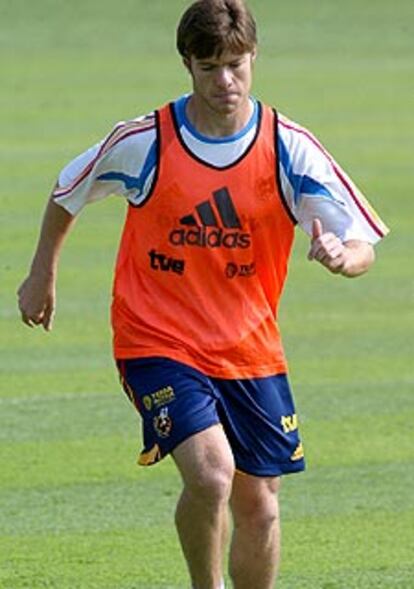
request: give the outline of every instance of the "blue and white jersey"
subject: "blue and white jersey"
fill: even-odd
[[[320,218],[324,231],[333,231],[342,241],[359,240],[374,244],[388,232],[387,228],[352,181],[331,156],[309,131],[278,113],[277,145],[280,181],[284,197],[293,217],[307,234],[311,236],[312,222],[314,218]],[[158,150],[155,112],[126,122],[119,123],[105,139],[77,157],[61,171],[54,195],[55,201],[74,216],[88,203],[102,199],[113,194],[121,195],[134,205],[142,204],[151,190],[156,171]],[[259,118],[257,101],[252,98],[252,115],[246,126],[236,134],[223,138],[211,138],[201,135],[190,122],[186,114],[186,104],[190,96],[186,95],[173,102],[180,135],[187,148],[197,157],[208,164],[223,168],[238,160],[248,149],[255,136]]]

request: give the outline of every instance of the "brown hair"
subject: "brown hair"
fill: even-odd
[[[256,22],[243,0],[197,0],[184,12],[177,29],[177,48],[180,55],[187,58],[193,55],[199,59],[215,56],[219,56],[226,50],[239,54],[253,51],[257,43]]]

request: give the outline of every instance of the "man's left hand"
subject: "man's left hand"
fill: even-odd
[[[313,220],[311,244],[308,254],[308,259],[318,261],[331,272],[335,274],[341,274],[348,277],[353,277],[358,276],[366,272],[373,262],[375,258],[374,249],[371,244],[363,241],[353,240],[342,242],[336,235],[331,232],[324,233],[320,219],[316,218]]]
[[[313,219],[311,246],[308,255],[308,259],[318,261],[333,273],[343,273],[347,260],[347,248],[337,236],[330,232],[324,233],[321,221],[317,218]]]

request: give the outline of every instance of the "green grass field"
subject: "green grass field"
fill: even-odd
[[[29,330],[19,323],[14,294],[28,267],[47,195],[60,168],[72,157],[105,135],[116,121],[144,113],[187,90],[189,81],[174,51],[175,23],[187,3],[179,0],[125,1],[0,0],[0,167],[2,179],[0,217],[0,589],[186,589],[189,584],[171,520],[180,482],[170,459],[148,471],[134,466],[140,440],[138,419],[120,391],[111,356],[108,311],[112,269],[125,208],[121,199],[114,198],[86,209],[66,245],[59,274],[58,312],[53,333]],[[261,51],[256,73],[255,94],[314,132],[365,192],[393,232],[378,248],[377,263],[367,276],[351,281],[331,276],[306,260],[307,239],[299,233],[280,316],[308,460],[307,473],[286,479],[281,492],[283,555],[278,589],[414,589],[414,370],[413,187],[414,113],[414,5],[411,1],[301,0],[285,3],[268,0],[251,0],[261,35]]]

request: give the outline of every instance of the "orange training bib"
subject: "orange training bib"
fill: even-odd
[[[114,285],[112,312],[115,357],[119,359],[141,357],[162,356],[186,363],[211,376],[226,378],[248,378],[286,372],[286,363],[276,319],[277,308],[286,275],[288,260],[293,240],[294,224],[285,207],[277,178],[277,115],[271,108],[260,105],[256,137],[245,154],[229,167],[217,168],[196,158],[183,143],[178,130],[172,104],[157,112],[158,169],[151,194],[141,206],[129,206],[118,257]]]

